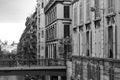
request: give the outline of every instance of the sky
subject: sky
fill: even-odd
[[[36,0],[0,0],[0,39],[3,41],[8,41],[10,43],[14,41],[18,43],[21,35],[23,32],[25,28],[25,22],[27,17],[31,15],[34,11],[36,6]]]

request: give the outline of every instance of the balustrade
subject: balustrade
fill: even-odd
[[[85,57],[81,56],[81,57],[74,56],[72,60],[73,62],[73,72],[74,78],[77,78],[77,76],[80,76],[81,79],[79,80],[120,80],[120,60],[111,59],[99,58]]]
[[[30,67],[35,66],[65,66],[66,65],[66,61],[63,59],[14,59],[16,60],[8,59],[1,59],[0,62],[0,68],[3,67],[15,67],[24,66],[22,67],[26,66]]]

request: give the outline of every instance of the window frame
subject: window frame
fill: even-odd
[[[64,8],[64,18],[70,18],[70,6],[69,5],[65,5]],[[68,11],[67,12],[67,10],[68,10]]]

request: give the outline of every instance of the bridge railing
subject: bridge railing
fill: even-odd
[[[73,61],[73,75],[72,77],[76,78],[80,78],[80,80],[120,80],[120,60],[113,59],[107,58],[100,58],[90,57],[78,56],[80,57],[76,56],[73,56],[72,63]]]
[[[26,59],[13,59],[15,60],[11,59],[1,59],[0,62],[0,67],[13,67],[26,66],[30,67],[35,66],[66,66],[66,60],[64,59],[28,59],[30,60]]]

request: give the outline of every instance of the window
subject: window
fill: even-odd
[[[50,29],[48,27],[48,41],[50,38]]]
[[[44,7],[44,3],[42,1],[42,9]]]
[[[81,0],[80,5],[80,23],[84,22],[83,21],[83,4],[82,0]]]
[[[73,32],[76,33],[77,32],[77,28],[73,28]]]
[[[51,36],[50,39],[52,39],[52,27],[51,25],[50,32]]]
[[[82,42],[83,42],[82,39],[82,35],[84,28],[83,30],[83,26],[80,26],[79,29],[79,55],[82,55],[82,49],[80,48],[84,48],[81,46],[83,45]]]
[[[64,18],[69,18],[69,12],[70,14],[69,10],[69,6],[64,6]]]
[[[42,39],[44,36],[44,31],[42,31]]]
[[[38,47],[38,53],[40,53],[40,44]]]
[[[109,51],[108,49],[109,53],[109,58],[113,58],[113,26],[110,26],[108,29],[108,45]]]
[[[56,7],[54,7],[53,10],[53,20],[57,19],[56,18]]]
[[[57,36],[57,26],[55,22],[54,29],[54,35],[56,39]]]
[[[95,19],[98,17],[100,17],[100,4],[99,6],[100,0],[95,0]]]
[[[74,10],[74,26],[78,25],[77,24],[77,7],[75,7]]]
[[[95,27],[96,29],[100,28],[100,21],[96,21],[95,23]]]
[[[90,0],[87,0],[86,5],[86,16],[88,22],[90,19]]]
[[[48,40],[48,31],[46,29],[45,33],[46,31],[46,40]]]
[[[87,56],[91,56],[92,52],[92,32],[90,26],[90,24],[87,24],[86,27],[87,30],[86,35],[86,47],[87,53],[86,51]]]
[[[65,37],[70,36],[70,26],[68,25],[64,25],[64,38],[67,38]]]
[[[49,11],[47,14],[48,21],[47,26],[49,23]]]
[[[38,17],[38,22],[40,26],[40,17]]]
[[[54,8],[52,8],[51,13],[52,18],[51,16],[53,22],[54,18]]]
[[[40,41],[40,33],[38,33],[38,38]]]
[[[50,18],[50,22],[48,23],[51,23],[51,9],[49,12],[49,16],[48,17]]]
[[[55,60],[57,56],[56,44],[53,46],[53,56]]]
[[[87,52],[87,56],[91,55],[89,53],[89,31],[87,31],[86,34],[86,42]]]
[[[57,16],[57,11],[55,6],[55,14],[54,12],[55,16],[55,20],[57,18],[56,14]]]
[[[52,25],[51,30],[51,39],[54,39],[53,27]]]
[[[48,45],[46,45],[45,52],[45,57],[48,58]]]
[[[108,0],[108,13],[114,12],[114,0]]]
[[[51,38],[51,26],[49,29],[49,41]]]
[[[55,39],[55,25],[53,23],[53,39]]]
[[[45,25],[47,25],[47,15],[45,15]]]

